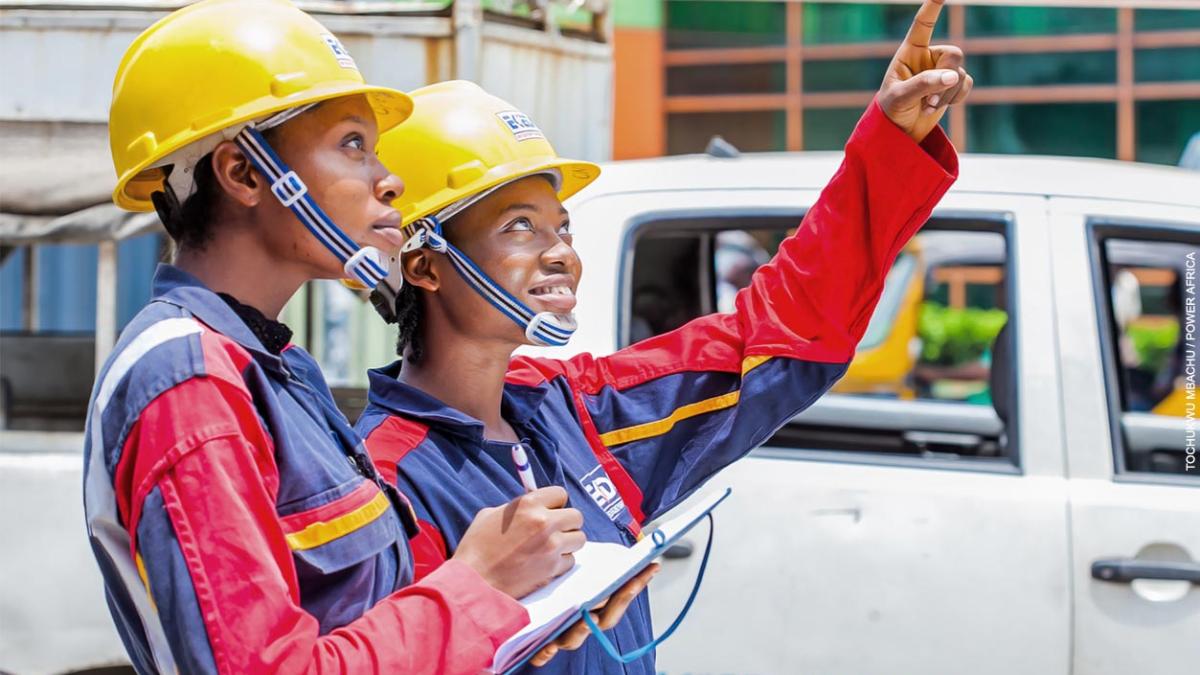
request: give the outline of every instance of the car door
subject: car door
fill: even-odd
[[[875,393],[829,394],[760,449],[713,478],[713,486],[731,485],[735,493],[717,512],[714,550],[703,586],[686,622],[657,652],[661,673],[853,673],[857,674],[1068,673],[1069,664],[1068,548],[1056,363],[1054,359],[1048,249],[1044,198],[950,193],[934,218],[943,232],[988,233],[999,240],[1009,312],[1017,317],[1007,339],[1013,341],[1009,363],[1021,373],[1022,391],[1004,394],[1015,405],[1006,422],[989,406],[949,400],[923,400],[896,382]],[[697,279],[677,283],[705,296],[693,302],[674,297],[665,307],[688,306],[699,313],[720,308],[719,275],[702,271],[723,241],[702,234],[709,227],[758,237],[770,219],[786,217],[797,223],[816,191],[718,190],[612,196],[589,201],[572,211],[582,234],[592,218],[627,223],[618,251],[597,251],[599,242],[576,241],[581,250],[612,262],[621,275],[616,284],[580,291],[608,293],[619,309],[617,331],[626,342],[639,322],[635,311],[646,301],[634,285],[655,277],[638,258],[647,251],[697,251]],[[690,592],[706,534],[698,531],[666,561],[651,590],[655,626],[668,626]],[[654,236],[674,239],[662,246],[642,245]],[[695,245],[687,242],[691,231],[699,231]],[[930,284],[941,283],[925,268]],[[677,317],[656,328],[671,328]]]
[[[1078,675],[1113,675],[1138,672],[1165,675],[1195,673],[1200,662],[1200,473],[1195,452],[1196,265],[1200,256],[1200,208],[1060,198],[1052,201],[1055,294],[1060,308],[1057,323],[1063,374],[1068,452],[1074,610],[1074,665]]]

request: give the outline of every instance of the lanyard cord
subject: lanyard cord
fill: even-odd
[[[712,545],[715,523],[711,512],[706,514],[709,521],[709,534],[704,553],[693,589],[678,616],[673,622],[661,635],[645,645],[625,654],[621,654],[593,620],[590,612],[586,608],[581,610],[582,618],[599,643],[609,656],[622,663],[632,663],[654,649],[661,643],[671,636],[681,624],[689,611],[697,595],[704,576]]]

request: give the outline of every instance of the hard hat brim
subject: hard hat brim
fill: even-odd
[[[153,166],[158,159],[167,156],[199,138],[294,107],[355,95],[365,95],[375,115],[378,130],[381,134],[401,123],[412,114],[413,100],[405,93],[391,88],[349,83],[337,83],[330,86],[306,89],[302,96],[278,98],[271,101],[257,100],[206,126],[177,135],[157,146],[152,156],[120,177],[113,193],[113,199],[117,206],[130,211],[147,212],[155,210],[149,196],[154,192],[162,190],[164,175],[162,168]]]

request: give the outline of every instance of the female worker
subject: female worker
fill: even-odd
[[[448,563],[413,586],[408,535],[419,531],[406,500],[380,480],[359,439],[337,408],[313,358],[289,344],[290,330],[273,319],[301,284],[313,279],[351,277],[373,286],[384,276],[379,251],[399,248],[399,216],[390,204],[404,189],[373,154],[378,134],[404,120],[413,108],[408,95],[365,85],[348,52],[320,24],[284,0],[207,0],[168,15],[134,40],[118,68],[108,129],[118,181],[113,200],[129,210],[156,210],[178,249],[176,260],[157,271],[152,300],[130,323],[98,377],[89,411],[85,467],[85,504],[90,537],[117,627],[138,672],[294,673],[311,671],[476,673],[490,662],[495,648],[529,620],[515,600],[568,568],[585,538],[561,488],[541,490],[475,517]]]
[[[527,455],[537,485],[563,485],[582,514],[588,540],[632,543],[645,523],[684,499],[717,471],[747,453],[820,395],[843,373],[867,325],[894,258],[927,217],[957,173],[955,151],[937,126],[946,106],[964,99],[972,86],[957,48],[927,46],[941,2],[925,1],[879,92],[848,142],[845,162],[797,230],[737,297],[736,312],[705,317],[601,359],[583,355],[567,361],[510,357],[521,344],[564,344],[574,329],[574,293],[582,272],[563,201],[597,177],[598,166],[558,158],[531,119],[468,82],[441,83],[415,91],[416,114],[381,139],[380,159],[407,179],[408,188],[398,202],[407,241],[399,265],[406,283],[397,298],[374,297],[382,314],[398,323],[401,361],[371,373],[370,403],[357,426],[382,473],[413,499],[422,533],[413,541],[417,577],[434,573],[461,548],[474,512],[523,493],[513,455]],[[622,667],[594,640],[552,662],[554,671],[655,673],[652,651]],[[621,622],[602,614],[599,623],[620,652],[634,651],[651,640],[649,602],[641,595]]]

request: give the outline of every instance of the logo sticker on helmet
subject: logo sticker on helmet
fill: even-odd
[[[354,60],[338,38],[333,35],[325,32],[322,37],[333,53],[337,61],[342,67],[357,70],[356,64]]]
[[[517,141],[524,141],[545,138],[542,132],[532,121],[528,116],[516,110],[496,113],[512,133]]]

